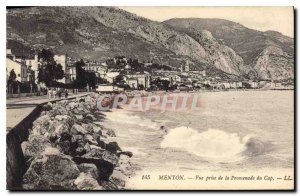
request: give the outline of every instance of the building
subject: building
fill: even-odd
[[[77,74],[76,70],[76,66],[74,65],[69,65],[71,66],[67,66],[66,75],[66,83],[71,83],[76,80],[76,74]]]
[[[253,88],[258,88],[259,84],[258,82],[250,80],[249,83],[252,89]]]
[[[20,61],[25,62],[26,65],[28,69],[32,70],[33,73],[31,74],[33,78],[33,80],[37,85],[38,81],[38,77],[37,79],[38,73],[38,69],[39,71],[40,65],[41,64],[38,60],[38,55],[34,55],[34,58],[26,58],[22,60],[23,59],[19,59],[16,61]]]
[[[28,74],[27,65],[26,67],[25,63],[17,62],[14,61],[9,58],[6,58],[6,75],[8,76],[7,80],[8,79],[11,71],[14,70],[14,71],[16,75],[16,81],[22,82],[26,82],[28,79],[28,77],[27,72]]]
[[[184,66],[182,63],[181,68],[181,72],[189,72],[190,70],[190,68],[188,60],[187,60]]]
[[[174,77],[174,81],[177,83],[182,83],[190,81],[190,78],[189,80],[188,76],[180,74],[181,75],[175,75]]]
[[[66,78],[67,62],[67,55],[64,54],[60,55],[56,54],[55,56],[54,54],[54,59],[56,63],[61,65],[63,70],[65,74],[65,77],[59,80],[57,80],[59,81],[57,82],[66,83]]]
[[[107,80],[109,83],[113,83],[114,82],[116,77],[121,73],[119,72],[107,72],[104,76],[103,78]]]
[[[150,88],[150,74],[147,72],[143,72],[145,73],[134,73],[125,75],[125,81],[130,87],[135,89],[141,87],[139,86],[143,86],[144,89],[146,89]]]
[[[118,86],[110,85],[97,85],[96,90],[96,92],[105,93],[110,93],[121,92],[125,90],[122,88],[116,87]]]
[[[13,54],[11,49],[6,49],[6,58],[8,58],[12,60],[12,61],[16,61],[16,56]]]

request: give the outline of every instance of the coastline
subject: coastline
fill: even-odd
[[[282,89],[266,89],[260,88],[258,89],[215,89],[211,90],[205,89],[190,91],[149,91],[151,92],[145,91],[139,91],[139,90],[128,92],[130,93],[125,92],[126,95],[130,98],[134,97],[135,95],[139,95],[142,97],[157,95],[173,94],[186,93],[192,93],[211,92],[233,92],[238,91],[236,92],[251,91],[294,91],[294,89],[280,88]]]
[[[102,122],[105,115],[97,110],[95,101],[98,95],[93,93],[84,97],[73,100],[64,100],[53,102],[43,106],[43,110],[36,120],[32,124],[27,141],[22,142],[21,146],[25,160],[26,170],[18,189],[33,190],[121,190],[125,185],[125,180],[131,173],[126,171],[130,169],[130,158],[133,153],[126,151],[122,151],[118,144],[114,139],[116,136],[114,130],[103,126]],[[55,173],[60,173],[59,177]]]
[[[79,176],[73,180],[73,184],[77,179],[77,183],[84,183],[84,186],[79,185],[75,187],[68,185],[68,188],[79,189],[86,186],[85,182],[90,184],[89,190],[116,190],[130,188],[127,184],[138,175],[139,171],[133,171],[130,161],[131,156],[136,154],[135,152],[121,151],[123,145],[118,146],[118,134],[119,130],[113,129],[110,125],[104,126],[103,120],[106,119],[106,112],[94,110],[95,104],[95,99],[100,95],[92,92],[92,95],[82,98],[78,98],[72,101],[63,100],[50,104],[46,105],[45,110],[41,116],[43,116],[50,112],[51,113],[50,121],[55,120],[62,121],[62,124],[53,124],[54,131],[60,134],[60,139],[63,132],[60,133],[62,126],[64,127],[72,117],[76,124],[82,125],[79,123],[89,124],[89,123],[93,124],[92,129],[101,130],[103,138],[103,140],[97,141],[97,134],[95,139],[93,134],[88,133],[89,137],[83,137],[84,141],[86,138],[88,142],[84,143],[81,147],[85,149],[87,143],[94,148],[99,149],[94,146],[102,148],[103,146],[112,143],[113,147],[120,148],[115,155],[122,155],[118,158],[114,158],[114,155],[110,156],[112,153],[103,148],[113,160],[106,160],[104,161],[118,162],[120,161],[124,163],[123,167],[113,162],[114,168],[110,175],[109,174],[105,180],[94,181],[98,168],[90,165],[91,158],[94,159],[94,157],[88,157],[89,160],[85,159],[71,157],[71,161],[75,162],[74,168],[78,168],[79,172]],[[26,145],[22,144],[23,151],[28,160],[33,159],[41,160],[41,157],[60,157],[64,159],[66,145],[64,141],[56,143],[51,141],[55,136],[51,134],[47,134],[43,133],[43,138],[40,133],[33,134],[31,131],[31,136]],[[35,174],[26,172],[26,176],[30,176],[25,181],[25,189],[29,190],[42,188],[31,185],[35,183],[27,180],[32,179]],[[47,130],[51,127],[47,121],[40,124],[37,118],[37,122],[32,124],[40,126],[40,128],[33,127],[32,130],[41,130],[41,127],[48,126]],[[259,89],[254,89],[246,90],[229,90],[224,92],[242,91],[263,91]],[[42,149],[36,148],[36,144],[44,146]],[[89,130],[91,127],[83,125],[82,128]],[[225,91],[201,91],[204,92],[223,92]],[[98,156],[100,155],[94,152],[92,156]],[[29,148],[26,151],[26,146],[29,142]],[[116,136],[107,135],[108,131],[109,133]],[[65,113],[65,109],[68,111],[69,106],[69,112]],[[81,162],[86,160],[88,163]],[[40,163],[37,160],[35,164]],[[196,94],[200,92],[192,92]],[[115,111],[107,111],[111,113]],[[115,130],[117,134],[113,134]],[[68,152],[66,156],[70,156]],[[82,165],[80,164],[84,164],[84,170]],[[61,117],[65,115],[68,117]],[[73,125],[67,129],[72,128]],[[72,111],[77,108],[78,110]],[[29,162],[30,165],[33,162]],[[82,131],[81,128],[78,129]]]

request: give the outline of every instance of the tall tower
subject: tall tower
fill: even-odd
[[[186,60],[185,69],[184,70],[185,72],[189,72],[190,70],[189,66],[189,62],[190,61]]]

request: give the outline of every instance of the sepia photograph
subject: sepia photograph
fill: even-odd
[[[295,78],[295,10],[292,6],[270,7],[247,6],[241,7],[170,6],[6,6],[6,123],[6,189],[12,191],[92,191],[183,190],[218,190],[245,191],[280,190],[295,191]]]

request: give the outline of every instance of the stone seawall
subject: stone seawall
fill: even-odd
[[[12,190],[17,190],[21,189],[30,190],[114,190],[123,189],[125,185],[125,179],[129,177],[130,163],[131,152],[123,152],[114,139],[115,135],[114,131],[103,126],[101,122],[105,116],[96,107],[97,94],[92,94],[85,97],[79,98],[72,100],[64,100],[38,106],[33,112],[7,134],[7,189]]]

